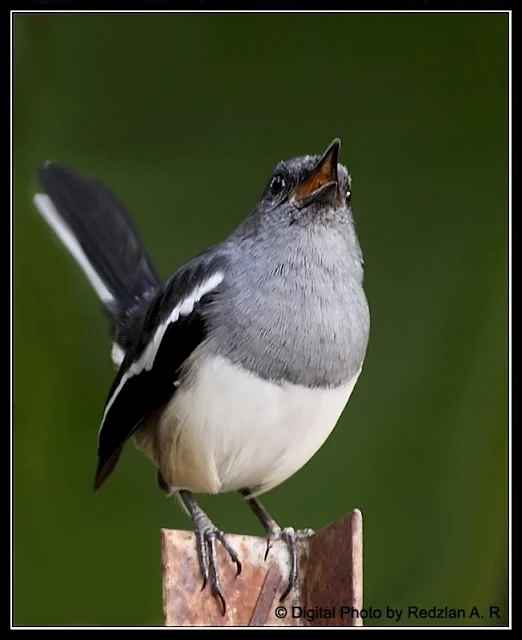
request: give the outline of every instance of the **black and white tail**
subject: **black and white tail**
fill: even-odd
[[[84,177],[69,167],[48,161],[39,169],[39,179],[45,193],[35,194],[33,201],[37,209],[65,246],[83,271],[105,308],[117,324],[125,316],[126,312],[148,297],[160,285],[160,280],[144,247],[138,233],[123,206],[103,183]],[[123,354],[116,340],[113,358],[118,364]]]

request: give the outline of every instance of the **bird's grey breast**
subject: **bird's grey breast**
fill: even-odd
[[[269,239],[248,239],[230,248],[230,270],[227,275],[225,292],[216,299],[209,314],[210,329],[208,335],[207,348],[252,371],[264,379],[281,380],[312,387],[338,386],[350,380],[362,366],[367,346],[369,329],[369,311],[363,288],[360,250],[356,237],[346,236],[330,229],[315,229],[299,228]]]

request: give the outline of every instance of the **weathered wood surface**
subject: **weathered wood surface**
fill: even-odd
[[[283,603],[278,602],[289,573],[289,556],[284,542],[276,542],[271,549],[265,563],[266,538],[228,534],[227,539],[238,552],[242,565],[242,573],[236,577],[236,568],[218,541],[217,548],[220,577],[227,606],[226,615],[222,615],[219,605],[208,586],[202,591],[202,579],[199,572],[194,535],[191,531],[161,530],[164,625],[169,626],[361,626],[363,620],[353,613],[363,608],[363,562],[362,517],[358,509],[320,530],[301,544],[299,552],[299,582]]]

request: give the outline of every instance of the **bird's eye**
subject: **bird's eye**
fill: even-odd
[[[345,194],[345,201],[347,206],[350,206],[351,202],[352,194],[351,190],[348,190]]]
[[[284,177],[278,174],[273,177],[270,183],[269,188],[271,194],[276,195],[280,194],[285,187],[286,183]]]

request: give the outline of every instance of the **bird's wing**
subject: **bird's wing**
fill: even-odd
[[[192,352],[204,339],[206,332],[204,312],[208,305],[223,288],[227,266],[225,258],[210,251],[192,260],[173,275],[158,292],[145,311],[143,319],[138,319],[139,331],[126,351],[122,364],[109,392],[98,436],[98,463],[95,481],[95,490],[100,487],[115,467],[125,442],[149,415],[168,401],[176,389],[181,367]]]

